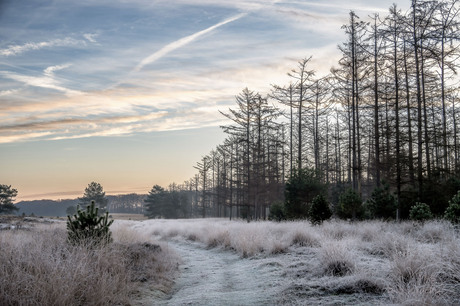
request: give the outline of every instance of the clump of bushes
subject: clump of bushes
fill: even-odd
[[[430,219],[433,218],[430,208],[426,203],[417,202],[414,206],[411,207],[410,212],[410,219],[416,221],[425,221]]]

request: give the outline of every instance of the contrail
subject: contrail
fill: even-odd
[[[237,20],[241,18],[248,13],[242,13],[227,19],[204,30],[200,31],[188,36],[184,37],[169,44],[165,46],[156,52],[145,58],[133,69],[134,73],[140,71],[144,66],[152,63],[171,52],[186,45],[190,43],[201,36],[210,32],[220,27],[221,26]]]

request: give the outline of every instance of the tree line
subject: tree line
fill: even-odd
[[[458,60],[459,54],[459,4],[458,0],[428,1],[412,0],[410,9],[405,13],[393,5],[386,16],[375,14],[363,21],[352,10],[349,14],[349,22],[342,27],[347,40],[338,46],[342,57],[328,75],[320,76],[311,68],[314,58],[308,57],[299,61],[289,75],[289,84],[272,85],[270,92],[262,94],[246,88],[235,97],[235,106],[220,113],[231,122],[221,127],[228,138],[196,163],[197,174],[180,185],[174,184],[161,192],[182,194],[182,200],[174,203],[175,208],[182,217],[241,217],[264,219],[268,217],[268,208],[275,203],[284,203],[286,207],[296,201],[305,206],[319,194],[324,195],[332,205],[336,214],[355,217],[364,215],[380,217],[374,202],[392,196],[395,204],[388,205],[385,216],[393,218],[408,218],[411,207],[420,202],[426,203],[435,215],[443,215],[449,200],[460,189],[459,96]],[[357,198],[356,204],[368,198],[367,213],[362,208],[346,213],[339,201],[349,195]],[[147,214],[157,208],[147,199]]]
[[[280,213],[276,218],[304,218],[309,216],[315,203],[330,203],[334,214],[343,218],[409,218],[412,208],[427,207],[434,216],[442,216],[452,198],[460,188],[459,92],[458,61],[460,55],[459,40],[459,0],[412,0],[410,9],[404,13],[394,4],[385,17],[374,13],[363,21],[353,10],[349,14],[349,21],[342,27],[347,39],[339,47],[341,58],[328,74],[320,76],[312,69],[314,58],[307,57],[299,61],[288,74],[288,84],[273,84],[269,93],[261,93],[245,88],[235,98],[235,107],[220,112],[230,123],[221,127],[227,136],[225,140],[195,164],[196,174],[182,184],[172,184],[166,188],[155,185],[144,200],[144,208],[137,199],[133,203],[137,211],[142,211],[150,217],[180,218],[199,217],[218,217],[264,219],[269,218],[269,208]],[[103,194],[102,187],[92,183],[85,192]],[[102,194],[102,202],[94,201],[103,209],[108,205]],[[122,209],[126,201],[122,200],[115,205]],[[90,198],[85,195],[80,201],[87,203]]]

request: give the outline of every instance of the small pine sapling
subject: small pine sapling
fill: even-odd
[[[449,201],[449,205],[446,210],[444,216],[445,218],[454,224],[460,224],[460,189],[457,194]]]
[[[350,219],[354,220],[363,218],[364,213],[364,209],[362,204],[362,200],[359,194],[355,191],[350,188],[348,188],[345,192],[340,195],[339,200],[339,204],[336,212],[339,217],[343,219]]]
[[[430,207],[425,203],[418,202],[413,206],[411,207],[410,212],[410,219],[416,221],[425,221],[430,219],[433,218]]]
[[[323,195],[319,195],[314,198],[311,207],[310,205],[309,215],[310,221],[314,224],[320,224],[325,220],[326,220],[330,219],[332,215],[332,211],[329,205],[329,204]]]
[[[111,233],[109,229],[114,220],[109,221],[108,212],[101,216],[98,216],[98,209],[95,205],[95,201],[91,201],[91,205],[87,206],[85,211],[78,208],[76,214],[72,217],[68,215],[67,227],[68,241],[72,244],[88,244],[104,245],[112,242]]]
[[[388,183],[383,183],[382,187],[378,187],[374,189],[370,198],[365,202],[365,206],[369,215],[369,217],[374,218],[391,219],[396,217],[396,211],[398,207],[397,202],[394,196],[390,193],[390,189]]]
[[[269,220],[272,220],[280,222],[281,221],[286,219],[286,215],[285,210],[284,203],[280,202],[274,202],[270,207]]]

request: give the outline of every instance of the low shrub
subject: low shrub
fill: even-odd
[[[433,216],[431,212],[430,207],[425,203],[418,202],[413,206],[411,207],[410,212],[410,219],[416,221],[425,221],[431,219]]]
[[[454,224],[459,224],[460,222],[460,191],[458,191],[458,193],[449,201],[449,205],[446,210],[444,216],[445,218]]]
[[[332,210],[331,210],[328,202],[324,196],[323,195],[319,195],[314,198],[309,211],[309,217],[310,221],[314,224],[320,224],[324,221],[330,219],[332,215]]]
[[[370,218],[395,219],[396,215],[397,206],[397,202],[394,196],[390,192],[388,184],[384,183],[383,182],[382,187],[375,188],[371,195],[371,197],[365,202],[365,206]]]
[[[90,205],[86,207],[86,211],[81,210],[78,208],[76,214],[72,217],[68,215],[67,226],[68,242],[72,244],[107,244],[112,242],[111,233],[109,229],[110,225],[115,221],[109,219],[107,211],[104,216],[98,216],[98,208],[95,207],[95,202],[92,200]]]
[[[276,221],[280,222],[281,221],[286,219],[286,215],[284,203],[280,202],[274,202],[270,207],[269,220]]]
[[[350,252],[343,243],[336,242],[334,243],[329,243],[323,244],[318,253],[321,264],[321,270],[324,275],[337,276],[343,276],[351,274],[355,271],[355,265],[352,254]]]
[[[296,245],[310,247],[315,247],[319,246],[319,238],[310,232],[308,231],[304,231],[296,230],[292,235],[291,241],[291,245]]]
[[[351,219],[355,220],[358,219],[362,219],[364,215],[364,210],[361,197],[358,193],[350,188],[340,195],[339,199],[339,203],[337,206],[337,210],[336,212],[339,217],[343,219]]]

